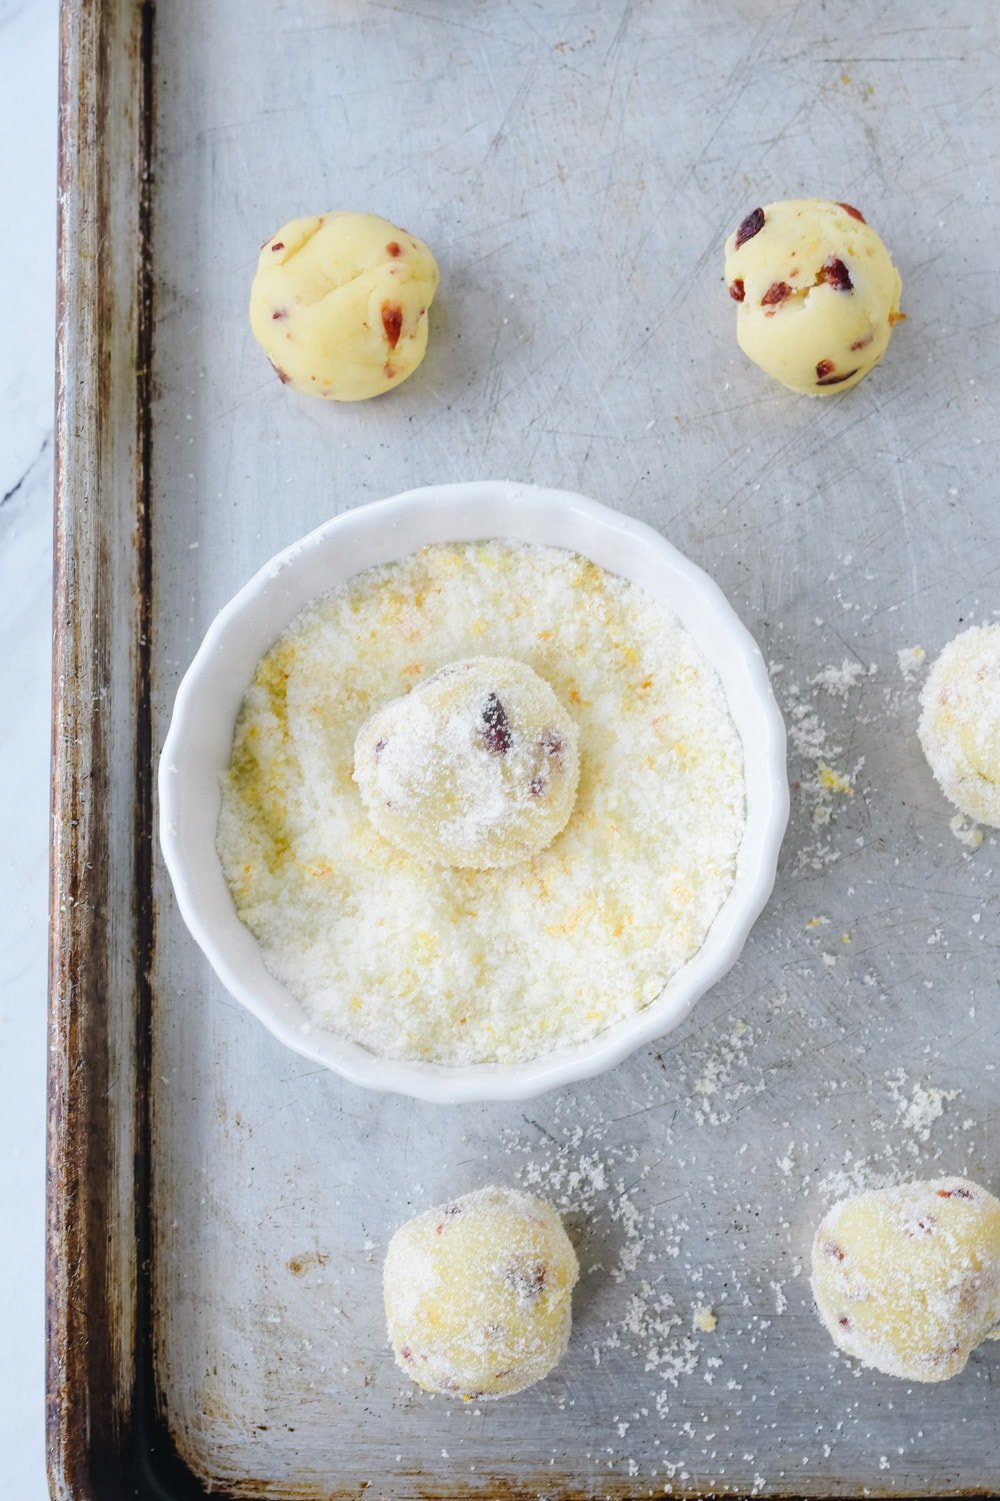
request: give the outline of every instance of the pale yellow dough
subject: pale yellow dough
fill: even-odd
[[[737,337],[741,350],[757,365],[787,387],[799,393],[821,396],[843,392],[856,384],[881,360],[900,314],[901,280],[881,239],[853,207],[826,199],[780,201],[752,211],[725,243],[725,274],[730,294],[737,302]]]
[[[548,847],[568,822],[576,796],[579,772],[576,725],[548,685],[529,665],[509,657],[468,658],[445,666],[404,696],[388,702],[365,723],[356,740],[354,778],[373,825],[393,844],[426,863],[480,869],[507,866],[532,857]]]
[[[1000,829],[1000,622],[965,630],[946,645],[930,671],[922,693],[919,738],[932,771],[948,799],[966,815],[990,826]]]
[[[390,1341],[399,1367],[425,1390],[470,1398],[495,1397],[520,1391],[545,1377],[565,1354],[571,1327],[571,1294],[578,1277],[577,1257],[554,1208],[531,1194],[491,1186],[424,1213],[400,1227],[390,1242],[384,1266],[384,1299]]]
[[[426,244],[377,215],[340,212],[293,220],[281,228],[262,248],[250,296],[250,327],[283,381],[301,394],[343,401],[360,401],[386,392],[413,374],[425,355],[428,335],[428,312],[439,283],[438,267]]]
[[[812,1250],[812,1286],[819,1312],[835,1344],[846,1353],[887,1374],[913,1381],[939,1382],[961,1372],[973,1350],[987,1337],[995,1336],[1000,1317],[1000,1201],[975,1184],[960,1178],[941,1178],[866,1192],[838,1203],[820,1224]]]

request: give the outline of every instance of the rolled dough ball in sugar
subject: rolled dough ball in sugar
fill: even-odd
[[[400,1368],[425,1390],[467,1397],[495,1397],[520,1391],[545,1377],[565,1354],[571,1327],[571,1294],[578,1277],[577,1257],[554,1208],[532,1195],[499,1187],[487,1187],[425,1213],[403,1225],[390,1241],[384,1268],[384,1298],[390,1341]]]
[[[250,327],[283,381],[301,394],[355,402],[381,394],[404,381],[420,365],[428,345],[428,310],[438,287],[439,272],[428,246],[377,215],[341,212],[293,220],[281,228],[262,248],[250,296]]]
[[[941,1178],[866,1192],[836,1204],[819,1226],[812,1249],[812,1287],[820,1315],[835,1344],[846,1353],[887,1374],[921,1382],[939,1382],[961,1372],[973,1350],[995,1330],[1000,1320],[1000,1201],[975,1184],[960,1178]]]
[[[882,358],[900,313],[901,280],[882,241],[853,206],[824,199],[779,201],[751,211],[725,243],[725,274],[730,294],[737,302],[737,338],[741,349],[757,365],[793,391],[818,396],[831,395],[856,385]]]
[[[525,663],[504,657],[475,657],[447,665],[403,697],[386,704],[362,728],[356,740],[354,778],[373,824],[387,839],[425,863],[483,869],[510,865],[533,856],[550,845],[569,820],[575,800],[579,770],[576,726],[547,683]]]
[[[967,816],[1000,829],[1000,622],[965,630],[946,645],[932,667],[921,695],[922,710],[918,731],[921,744],[933,774],[949,800]]]

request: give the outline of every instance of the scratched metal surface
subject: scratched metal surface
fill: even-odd
[[[954,836],[913,737],[918,682],[902,678],[896,652],[918,644],[932,653],[966,621],[1000,608],[1000,526],[996,503],[998,15],[994,2],[686,0],[676,3],[246,0],[236,7],[180,0],[156,9],[155,333],[153,471],[155,743],[161,742],[176,685],[213,613],[270,553],[338,510],[418,484],[471,477],[513,477],[580,490],[654,524],[720,582],[765,650],[784,705],[810,705],[826,741],[793,742],[794,814],[775,895],[737,967],[674,1035],[594,1083],[520,1107],[440,1108],[364,1094],[285,1052],[220,990],[183,928],[158,869],[153,1072],[156,1343],[160,1403],[186,1462],[214,1485],[251,1495],[499,1496],[733,1492],[932,1495],[1000,1487],[996,1345],[944,1387],[908,1388],[839,1361],[814,1317],[801,1267],[834,1175],[963,1170],[999,1191],[996,837],[972,855]],[[463,1408],[404,1389],[382,1343],[380,1256],[393,1227],[414,1209],[489,1180],[523,1178],[536,1162],[543,1187],[569,1198],[584,1271],[571,1352],[549,1383],[509,1402]],[[388,399],[344,409],[289,397],[250,338],[245,307],[258,244],[289,216],[336,207],[375,208],[429,240],[442,265],[429,354],[419,374]],[[810,403],[771,386],[739,357],[719,259],[724,234],[757,202],[817,192],[859,203],[886,238],[902,271],[908,321],[876,374],[844,398]],[[816,791],[818,760],[855,777],[852,796]],[[809,680],[845,661],[864,668],[840,693]],[[696,1303],[716,1309],[719,1328],[684,1346]],[[669,1296],[682,1323],[664,1332],[649,1323]],[[644,1219],[641,1249],[616,1184]]]

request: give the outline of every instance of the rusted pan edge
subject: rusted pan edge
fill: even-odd
[[[146,389],[151,315],[146,257],[151,10],[139,0],[63,0],[60,21],[60,131],[58,193],[55,539],[47,1236],[47,1462],[52,1496],[80,1501],[124,1494],[120,1476],[134,1416],[140,1209],[136,1188],[143,1157],[143,1051],[148,1033],[150,771],[146,634],[148,574]]]

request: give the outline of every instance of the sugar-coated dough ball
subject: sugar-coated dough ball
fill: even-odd
[[[937,1382],[961,1372],[974,1348],[992,1333],[1000,1320],[1000,1201],[978,1186],[961,1178],[940,1178],[866,1192],[840,1202],[828,1213],[817,1231],[812,1250],[812,1286],[819,1312],[836,1346],[883,1373],[914,1381]]]
[[[930,767],[947,798],[969,817],[1000,829],[1000,622],[967,629],[946,645],[928,675],[921,697],[922,710],[918,734]]]
[[[484,869],[509,865],[531,857],[547,847],[564,828],[574,807],[579,771],[576,726],[545,681],[523,662],[503,657],[474,657],[445,666],[408,694],[385,705],[362,728],[356,740],[354,777],[373,825],[389,840],[425,863]]]
[[[428,335],[428,311],[438,286],[439,270],[427,245],[377,215],[341,212],[293,220],[284,226],[262,248],[251,291],[250,316],[252,331],[283,381],[299,393],[342,401],[360,401],[388,391],[412,374],[424,358]]]
[[[824,199],[779,201],[751,211],[726,242],[725,273],[730,294],[737,302],[737,338],[742,351],[766,372],[795,392],[821,396],[849,389],[875,366],[887,349],[894,323],[900,320],[901,280],[881,239],[853,206]]]
[[[490,1186],[427,1212],[401,1226],[390,1242],[384,1268],[384,1298],[390,1339],[399,1367],[425,1390],[467,1397],[493,1397],[521,1391],[545,1377],[565,1354],[571,1327],[571,1294],[578,1277],[577,1257],[554,1208],[531,1194]]]

